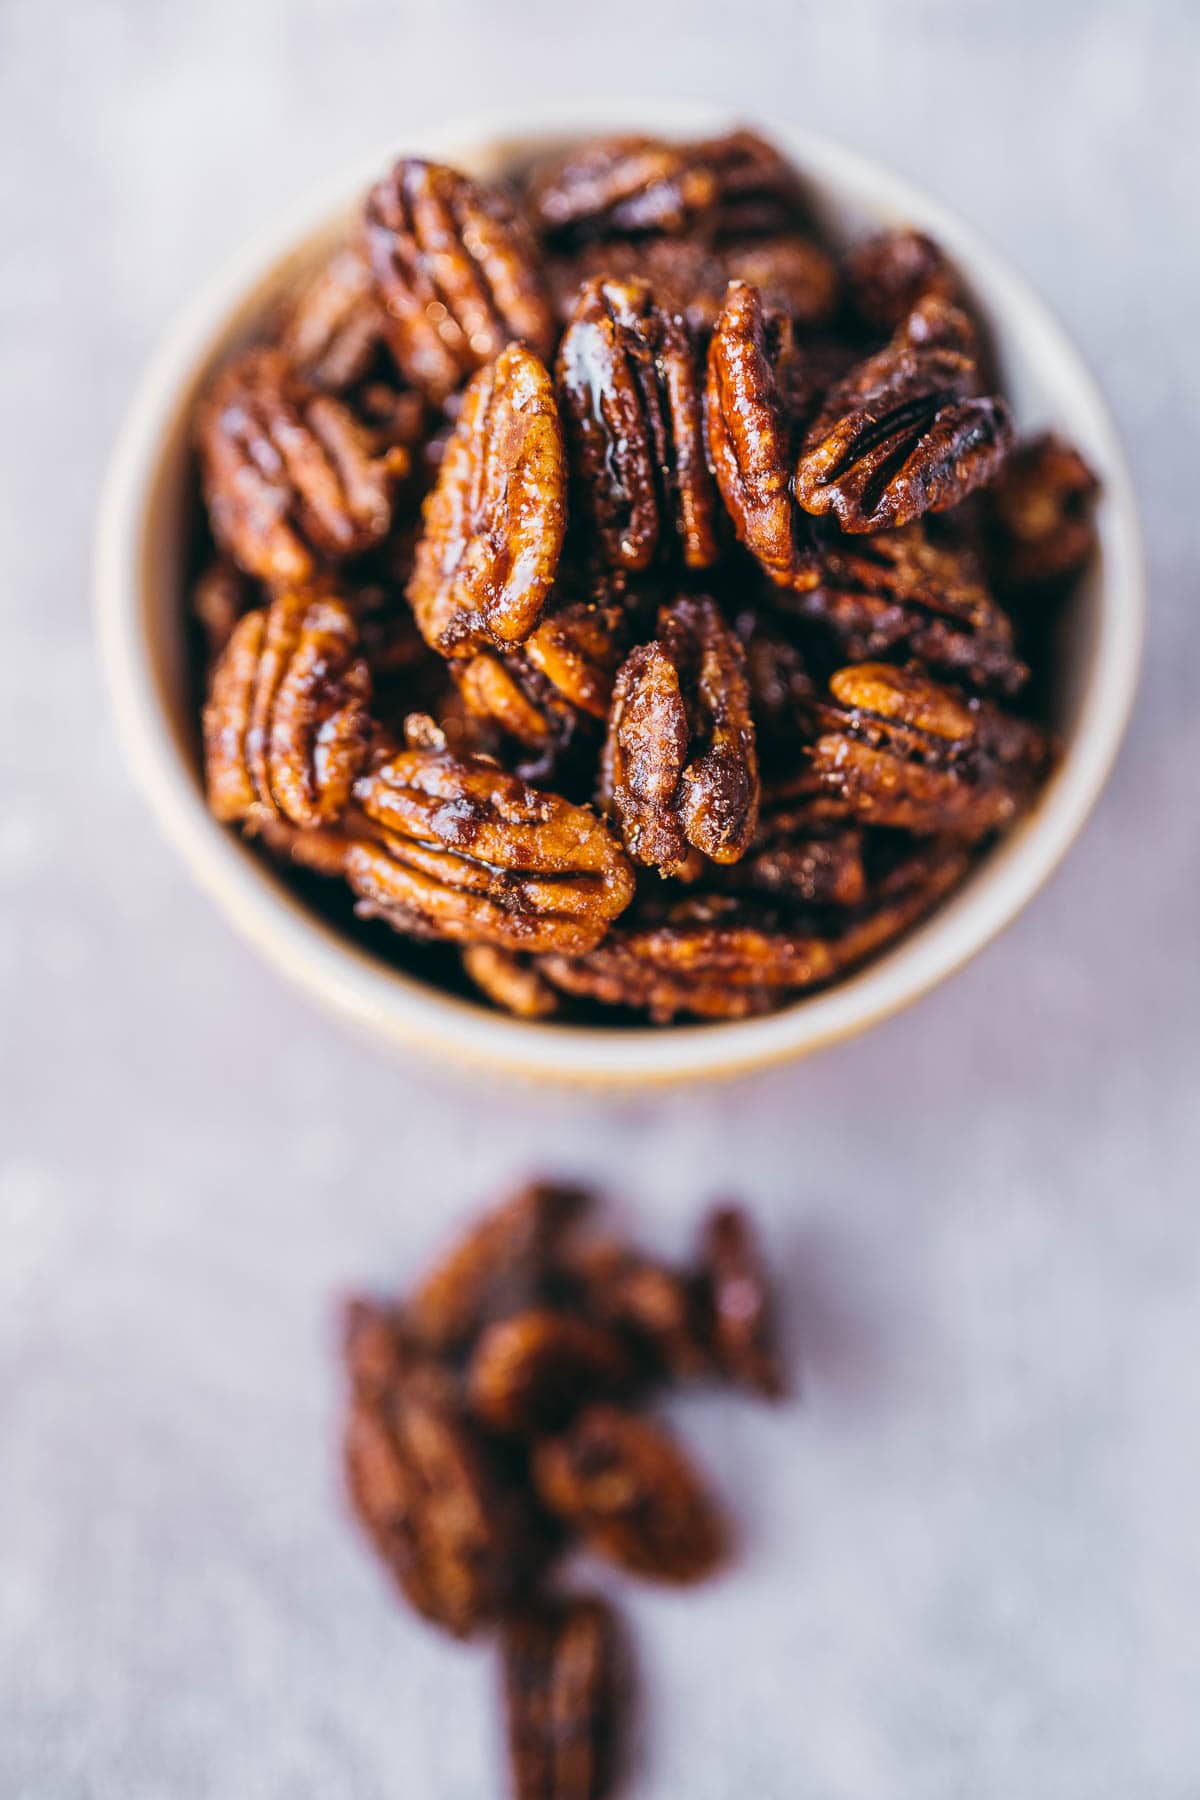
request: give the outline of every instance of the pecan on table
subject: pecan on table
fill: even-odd
[[[382,541],[392,523],[394,487],[410,468],[409,453],[400,446],[378,452],[375,437],[336,397],[314,390],[293,373],[285,354],[275,349],[254,349],[237,358],[221,372],[198,411],[196,430],[205,496],[215,537],[244,570],[273,585],[300,585],[312,579],[320,564],[357,555]]]
[[[552,1016],[559,1008],[559,997],[551,986],[543,980],[531,959],[487,945],[468,945],[462,953],[463,970],[479,990],[500,1009],[527,1020],[540,1020]]]
[[[1046,739],[1036,727],[983,700],[969,698],[915,670],[878,663],[865,663],[837,671],[830,679],[831,702],[820,709],[821,732],[811,750],[812,768],[823,787],[865,823],[896,827],[921,835],[954,837],[969,843],[1010,822],[1028,802],[1049,760]]]
[[[1092,513],[1100,482],[1073,446],[1051,432],[1018,444],[986,498],[990,506],[991,541],[989,547],[1002,592],[1020,599],[1060,588],[1077,576],[1095,552],[1096,534]]]
[[[269,604],[242,616],[214,670],[203,719],[206,782],[209,808],[221,822],[244,821],[253,825],[270,816],[304,828],[337,823],[349,803],[353,784],[366,759],[371,740],[369,672],[360,652],[353,614],[342,600],[311,589],[282,592]]]
[[[690,1582],[704,1577],[725,1557],[727,1532],[720,1514],[689,1462],[663,1427],[610,1404],[598,1403],[583,1410],[563,1435],[543,1440],[533,1451],[533,1472],[538,1495],[550,1511],[574,1527],[593,1550],[631,1572],[671,1582]]]
[[[501,1636],[509,1748],[514,1800],[601,1800],[611,1789],[618,1739],[618,1691],[615,1624],[608,1606],[595,1598],[543,1601],[507,1616]]]
[[[366,377],[383,339],[385,317],[368,265],[357,249],[347,246],[337,252],[301,289],[284,321],[279,344],[293,367],[316,387],[333,392],[345,392]]]
[[[796,509],[792,501],[790,430],[781,379],[782,368],[792,353],[792,325],[785,315],[766,313],[758,290],[746,282],[733,282],[715,327],[708,350],[706,422],[711,463],[720,491],[739,538],[775,583],[788,588],[815,579],[811,554],[800,547]]]
[[[685,322],[660,308],[645,281],[602,279],[588,284],[582,291],[558,351],[557,384],[568,445],[575,470],[577,505],[589,522],[609,567],[637,572],[676,550],[687,568],[706,568],[718,559],[716,493],[705,461],[701,398],[695,347]]]
[[[475,1347],[468,1372],[468,1393],[473,1410],[488,1429],[503,1434],[530,1435],[561,1430],[583,1401],[621,1397],[634,1383],[634,1366],[618,1334],[601,1323],[546,1307],[532,1307],[486,1327]]]
[[[476,183],[451,168],[417,159],[404,159],[369,192],[363,213],[363,246],[385,310],[385,336],[404,378],[432,399],[443,400],[475,370],[493,359],[513,340],[522,340],[536,355],[549,356],[553,340],[553,322],[536,251],[521,215],[506,193]]]
[[[694,1282],[688,1276],[614,1241],[602,1239],[567,1246],[556,1262],[556,1273],[564,1287],[565,1304],[578,1305],[586,1315],[620,1333],[649,1377],[689,1380],[711,1372],[712,1360],[706,1315]]]
[[[439,747],[403,750],[358,779],[353,794],[364,825],[353,830],[345,855],[345,872],[363,917],[378,917],[406,932],[458,941],[487,943],[516,951],[581,950],[592,947],[632,898],[635,880],[627,858],[602,821],[589,810],[530,786],[485,758],[456,756]]]
[[[978,372],[973,353],[974,331],[965,315],[936,296],[927,296],[913,309],[885,348],[869,358],[829,392],[803,439],[792,487],[799,505],[812,514],[834,513],[844,532],[864,533],[907,524],[926,512],[947,510],[996,474],[1013,441],[1014,429],[1008,405],[1000,396],[976,396]]]
[[[719,864],[738,860],[753,837],[759,801],[759,775],[743,648],[708,597],[689,595],[660,610],[657,639],[633,651],[622,666],[614,688],[602,780],[628,849],[640,861],[669,875],[687,870],[696,850]]]
[[[874,234],[852,248],[846,258],[846,281],[848,298],[861,319],[876,331],[890,334],[900,327],[918,302],[930,295],[955,303],[960,302],[960,284],[951,264],[934,240],[910,227],[897,227]]]
[[[444,454],[435,486],[424,503],[422,532],[409,589],[410,602],[426,641],[446,656],[466,656],[486,642],[502,649],[521,643],[533,630],[549,593],[559,561],[566,519],[566,468],[562,434],[550,376],[535,354],[514,343],[472,378]]]
[[[729,1376],[769,1398],[778,1398],[785,1385],[776,1339],[772,1304],[765,1269],[748,1215],[739,1207],[723,1207],[712,1211],[705,1223],[703,1245],[705,1288],[711,1311],[713,1342],[720,1365]]]

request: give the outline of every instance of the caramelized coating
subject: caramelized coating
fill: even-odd
[[[469,661],[455,661],[450,667],[467,712],[476,720],[489,722],[527,750],[545,752],[550,759],[570,741],[576,725],[576,713],[521,649],[502,655],[487,648],[476,653]]]
[[[292,371],[286,356],[276,349],[254,349],[243,354],[221,372],[198,411],[196,429],[205,496],[215,537],[245,571],[275,586],[298,586],[310,582],[321,564],[353,557],[379,543],[391,528],[395,482],[408,472],[410,458],[402,448],[377,454],[374,437],[338,399],[306,386]]]
[[[557,1267],[569,1303],[581,1305],[587,1315],[621,1334],[650,1376],[687,1381],[711,1372],[712,1362],[706,1316],[694,1283],[687,1276],[609,1239],[568,1246]]]
[[[721,1367],[732,1378],[771,1399],[783,1393],[784,1379],[776,1338],[772,1304],[764,1263],[748,1214],[737,1206],[715,1209],[706,1220],[703,1237],[703,1268],[711,1312],[714,1347]]]
[[[565,1312],[539,1307],[519,1312],[486,1328],[475,1347],[468,1374],[469,1399],[477,1416],[488,1428],[499,1433],[526,1436],[561,1430],[583,1402],[607,1396],[615,1398],[632,1388],[634,1376],[633,1365],[619,1337],[603,1325]]]
[[[971,842],[1008,823],[1028,800],[1048,761],[1048,746],[1037,728],[981,700],[968,698],[914,670],[870,662],[840,670],[830,679],[831,704],[821,708],[821,733],[812,749],[812,766],[821,784],[864,822]]]
[[[605,755],[604,783],[628,849],[639,861],[668,875],[688,868],[694,849],[718,863],[736,862],[754,835],[759,797],[759,774],[742,646],[708,597],[690,596],[660,610],[656,640],[633,651],[620,670],[614,690]]]
[[[288,362],[314,386],[335,393],[345,392],[366,377],[383,338],[385,317],[367,262],[354,246],[341,248],[299,292],[284,321],[280,343]]]
[[[422,533],[408,595],[426,642],[447,656],[466,656],[487,642],[505,650],[529,637],[542,611],[558,566],[566,520],[566,471],[563,441],[551,380],[542,362],[530,351],[514,343],[475,376],[466,391],[456,425],[446,447],[435,486],[424,505]]]
[[[696,352],[685,323],[658,306],[646,282],[609,279],[593,281],[584,288],[560,346],[557,367],[558,392],[573,463],[580,511],[588,518],[608,565],[635,572],[676,551],[687,568],[709,567],[718,558],[716,494],[705,461]]]
[[[1071,444],[1048,432],[1018,445],[989,493],[993,530],[993,554],[1002,591],[1020,596],[1059,588],[1077,576],[1093,556],[1097,537],[1092,514],[1099,486],[1096,476]]]
[[[1013,441],[1014,429],[1008,405],[999,396],[973,397],[978,371],[972,354],[973,332],[964,314],[935,297],[926,297],[909,315],[888,345],[831,390],[803,439],[793,484],[796,501],[811,514],[834,513],[844,532],[865,533],[907,524],[928,511],[945,511],[996,474]]]
[[[790,356],[791,326],[786,318],[766,313],[758,290],[746,282],[733,282],[709,345],[707,371],[707,431],[711,463],[720,492],[739,538],[775,583],[789,588],[815,579],[811,556],[799,548],[796,517],[790,490],[790,438],[779,366]]]
[[[212,670],[224,651],[238,622],[250,605],[251,584],[229,558],[219,555],[198,577],[192,591],[192,612],[205,636],[208,668]]]
[[[736,892],[769,896],[807,906],[858,907],[867,899],[864,835],[860,826],[815,818],[813,802],[807,798],[796,800],[785,791],[764,793],[757,831],[744,858],[728,872],[724,885]]]
[[[572,1598],[524,1608],[506,1619],[501,1640],[513,1800],[602,1800],[611,1790],[617,1736],[618,1693],[615,1622],[607,1605],[596,1599]]]
[[[463,952],[463,969],[479,989],[499,1008],[526,1020],[540,1020],[550,1017],[559,1009],[559,998],[551,986],[543,980],[532,961],[488,945],[468,945]]]
[[[358,780],[353,792],[367,829],[353,837],[344,864],[363,917],[379,917],[407,932],[530,952],[558,949],[573,953],[592,947],[632,898],[635,880],[627,859],[602,822],[589,810],[533,788],[482,757],[457,757],[442,748],[403,750]]]
[[[203,722],[208,807],[220,821],[259,825],[266,816],[303,828],[336,824],[349,804],[353,784],[366,759],[371,737],[369,672],[360,654],[353,616],[342,600],[319,592],[299,590],[281,593],[269,605],[245,614],[235,628],[213,674]]]
[[[570,1524],[594,1551],[632,1573],[679,1584],[703,1579],[722,1561],[726,1550],[726,1528],[717,1508],[684,1455],[663,1427],[610,1404],[596,1403],[580,1413],[566,1434],[540,1442],[533,1454],[534,1481],[542,1502],[555,1514]]]
[[[863,321],[874,330],[891,335],[900,326],[920,301],[931,295],[953,303],[960,301],[960,284],[947,258],[931,238],[911,227],[897,227],[874,234],[854,247],[846,258],[846,283],[850,302]]]
[[[534,247],[520,214],[504,192],[482,186],[446,166],[405,158],[368,194],[363,219],[364,250],[386,312],[385,335],[397,364],[407,381],[434,400],[443,400],[476,369],[494,359],[511,341],[520,340],[543,359],[551,353],[554,325]]]

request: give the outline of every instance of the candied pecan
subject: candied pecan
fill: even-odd
[[[846,257],[846,282],[849,298],[860,317],[871,327],[889,335],[901,325],[919,301],[930,294],[955,303],[960,299],[960,286],[956,274],[939,246],[931,238],[911,227],[896,227],[874,234],[853,248]]]
[[[353,792],[367,829],[354,834],[344,859],[347,878],[359,899],[360,916],[382,918],[404,932],[529,951],[590,949],[632,898],[635,880],[627,858],[602,821],[588,809],[531,787],[482,757],[456,757],[442,748],[403,750],[359,779]]]
[[[972,841],[1008,823],[1028,801],[1049,755],[1043,734],[1034,726],[980,699],[968,698],[916,671],[879,663],[864,663],[837,671],[829,681],[833,703],[820,708],[821,733],[811,751],[813,769],[823,786],[865,822]]]
[[[250,583],[234,563],[226,557],[219,556],[199,575],[192,592],[192,613],[205,635],[208,665],[210,669],[217,661],[226,647],[238,622],[249,606]]]
[[[409,588],[409,599],[426,640],[445,655],[465,656],[487,641],[503,649],[522,642],[533,631],[555,577],[565,528],[566,465],[560,423],[549,373],[533,353],[514,343],[473,377],[440,465],[437,481],[423,507],[423,531]]]
[[[285,320],[279,344],[290,363],[316,387],[343,393],[365,377],[382,341],[385,316],[367,263],[355,247],[342,247],[301,289]]]
[[[618,1696],[615,1624],[610,1610],[601,1600],[575,1597],[566,1600],[544,1601],[506,1617],[501,1634],[508,1736],[514,1800],[601,1800],[609,1792],[616,1759]]]
[[[588,237],[649,232],[679,234],[710,210],[719,194],[716,170],[693,157],[693,147],[637,134],[590,140],[536,171],[528,192],[532,220],[546,236],[566,241]]]
[[[721,1516],[688,1461],[662,1426],[606,1403],[589,1406],[561,1436],[544,1440],[534,1450],[533,1471],[538,1495],[551,1512],[569,1522],[595,1551],[633,1573],[674,1582],[702,1579],[724,1558],[727,1534]]]
[[[1002,590],[1018,594],[1043,591],[1068,582],[1085,566],[1094,551],[1096,536],[1092,512],[1099,485],[1097,478],[1073,446],[1053,433],[1046,433],[1017,445],[988,495],[993,533],[991,548]]]
[[[718,558],[716,494],[704,458],[701,398],[695,349],[685,323],[658,306],[646,282],[600,279],[585,286],[561,343],[557,365],[558,394],[576,471],[579,508],[588,515],[605,560],[613,568],[639,572],[676,548],[687,567],[706,568]]]
[[[843,659],[858,662],[889,655],[918,659],[935,672],[1012,697],[1028,682],[1029,670],[1016,654],[1011,621],[986,590],[975,557],[966,549],[932,543],[920,522],[902,528],[837,543],[822,554],[818,585],[789,598],[788,611],[825,627]]]
[[[741,857],[754,832],[759,798],[758,766],[743,649],[709,598],[685,596],[660,612],[656,640],[633,651],[619,672],[613,694],[603,778],[629,850],[640,861],[669,875],[687,868],[692,847],[719,864]]]
[[[829,392],[803,439],[792,488],[800,505],[811,514],[834,513],[845,532],[862,533],[908,524],[926,512],[947,510],[996,474],[1013,441],[1014,431],[1008,404],[997,396],[974,396],[979,372],[972,353],[973,332],[965,315],[933,295],[918,303],[886,347],[868,359]]]
[[[705,1287],[711,1308],[714,1349],[722,1367],[728,1375],[770,1398],[779,1397],[785,1384],[776,1340],[772,1304],[764,1265],[748,1215],[740,1207],[725,1207],[714,1210],[705,1222],[703,1245]]]
[[[451,670],[468,712],[477,719],[491,721],[507,736],[531,750],[559,750],[571,739],[576,721],[575,712],[521,649],[502,655],[491,649],[483,649],[467,660],[454,661]]]
[[[408,1368],[383,1396],[358,1390],[352,1399],[344,1447],[350,1496],[362,1525],[410,1603],[425,1617],[457,1636],[465,1636],[493,1617],[510,1597],[528,1540],[521,1528],[516,1496],[505,1488],[456,1395],[453,1379],[428,1364]]]
[[[777,616],[764,603],[739,614],[735,624],[744,647],[757,745],[765,781],[768,769],[779,764],[792,768],[797,749],[811,740],[818,688],[802,650]]]
[[[757,831],[744,858],[726,873],[728,886],[739,892],[771,895],[807,905],[860,906],[867,894],[863,833],[856,825],[822,819],[810,798],[793,799],[786,791],[765,791]]]
[[[581,1305],[588,1315],[622,1334],[651,1374],[682,1380],[702,1375],[712,1368],[703,1312],[693,1283],[685,1275],[611,1241],[600,1240],[569,1247],[559,1258],[557,1271],[569,1302]]]
[[[519,1312],[486,1328],[475,1347],[468,1374],[469,1398],[477,1416],[493,1431],[523,1435],[561,1430],[582,1403],[605,1397],[618,1397],[632,1386],[634,1370],[620,1338],[603,1325],[565,1312],[539,1307]]]
[[[710,323],[714,323],[724,301],[726,284],[733,279],[758,287],[766,310],[786,313],[797,326],[812,327],[828,323],[835,313],[839,289],[837,266],[827,252],[813,238],[793,232],[763,239],[731,243],[715,253],[724,277],[720,292],[716,295]]]
[[[739,538],[777,584],[791,587],[812,580],[812,557],[798,546],[796,510],[791,499],[789,430],[779,371],[791,353],[791,323],[785,316],[765,313],[760,293],[747,282],[733,282],[713,333],[708,352],[706,421],[711,462],[720,491]]]
[[[303,828],[332,824],[343,814],[371,743],[370,676],[360,652],[352,613],[342,600],[323,593],[301,590],[280,593],[269,605],[243,615],[214,671],[203,721],[208,806],[219,820],[257,822],[272,815]]]
[[[628,635],[629,615],[618,591],[602,591],[594,598],[555,597],[522,647],[523,655],[570,705],[595,718],[606,719],[615,677],[623,656]]]
[[[343,1360],[354,1390],[368,1400],[383,1400],[402,1379],[412,1361],[401,1318],[396,1309],[371,1298],[353,1296],[345,1304],[341,1320]]]
[[[495,358],[512,340],[522,340],[542,358],[551,354],[553,322],[534,247],[519,212],[505,193],[479,185],[451,168],[415,159],[404,159],[371,190],[364,207],[363,244],[386,311],[386,338],[403,376],[432,399],[443,399],[477,368]]]
[[[214,535],[245,571],[275,585],[298,585],[309,581],[320,563],[357,555],[381,541],[391,527],[393,486],[409,469],[408,453],[398,447],[377,455],[374,437],[338,399],[310,388],[293,373],[284,353],[270,348],[246,351],[220,373],[198,411],[196,431],[206,498]]]
[[[487,945],[468,945],[463,952],[463,969],[480,990],[497,1006],[521,1018],[533,1020],[549,1017],[558,1010],[558,997],[553,989],[543,980],[532,962],[515,954]]]
[[[462,1348],[486,1320],[532,1303],[561,1236],[588,1204],[589,1196],[578,1189],[545,1182],[532,1183],[475,1222],[420,1285],[405,1311],[406,1326],[416,1340],[431,1352],[444,1353]]]

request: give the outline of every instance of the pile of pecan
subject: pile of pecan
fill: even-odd
[[[426,161],[403,159],[367,195],[356,234],[292,299],[267,336],[223,367],[198,406],[195,434],[211,547],[194,596],[207,647],[203,736],[210,807],[288,865],[339,880],[370,930],[452,945],[469,980],[495,1004],[530,1019],[616,1007],[653,1020],[745,1017],[836,979],[904,932],[960,880],[974,858],[1034,800],[1054,755],[1031,698],[1052,689],[1051,628],[1062,599],[1093,552],[1094,477],[1072,447],[1048,434],[1020,443],[964,284],[936,245],[915,230],[891,229],[839,255],[816,234],[797,172],[759,136],[739,131],[693,144],[632,137],[591,141],[501,187]]]
[[[602,1598],[554,1587],[555,1566],[574,1543],[627,1573],[673,1583],[697,1582],[723,1562],[730,1539],[723,1513],[672,1434],[638,1407],[667,1382],[724,1379],[774,1398],[783,1386],[761,1258],[742,1210],[719,1208],[706,1222],[695,1268],[676,1270],[609,1238],[579,1235],[577,1225],[590,1197],[575,1189],[535,1183],[483,1217],[400,1306],[357,1298],[346,1307],[343,1343],[350,1393],[344,1443],[348,1489],[358,1520],[407,1601],[430,1622],[459,1637],[494,1629],[500,1642],[515,1800],[601,1800],[616,1775],[628,1674],[611,1610]]]

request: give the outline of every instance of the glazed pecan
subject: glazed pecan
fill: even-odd
[[[514,1800],[601,1800],[610,1791],[618,1738],[618,1692],[615,1624],[610,1610],[598,1599],[573,1598],[544,1602],[511,1615],[503,1622],[502,1649],[508,1736]]]
[[[1030,672],[1016,654],[1011,621],[986,590],[975,558],[965,549],[932,543],[920,522],[902,528],[836,543],[822,554],[818,585],[789,597],[788,610],[827,629],[841,659],[858,662],[886,656],[918,659],[933,671],[1010,697],[1021,691]]]
[[[367,374],[383,339],[385,314],[376,293],[370,269],[361,254],[351,246],[340,249],[301,290],[285,319],[279,344],[290,363],[316,387],[340,393],[357,385]]]
[[[545,236],[559,241],[643,233],[682,233],[714,207],[719,189],[716,171],[693,154],[694,146],[668,143],[648,136],[628,135],[592,140],[536,170],[529,191],[529,207],[534,222]]]
[[[543,364],[528,349],[514,343],[474,376],[466,392],[458,421],[447,444],[436,483],[424,505],[422,535],[409,588],[409,598],[426,641],[445,655],[465,656],[486,642],[506,649],[528,638],[540,615],[558,567],[566,519],[566,468],[562,434],[551,381]]]
[[[526,1435],[562,1430],[583,1401],[619,1397],[633,1385],[634,1370],[620,1338],[609,1327],[565,1312],[539,1307],[519,1312],[486,1328],[475,1347],[468,1374],[468,1389],[474,1412],[488,1428],[500,1433]]]
[[[243,354],[221,372],[198,411],[196,430],[206,500],[215,537],[245,571],[275,585],[301,585],[311,580],[319,564],[355,556],[381,541],[391,526],[395,483],[409,471],[408,452],[396,447],[378,454],[374,437],[338,399],[309,387],[293,373],[285,354],[273,349],[254,349]]]
[[[875,330],[889,335],[901,326],[918,302],[931,294],[952,303],[960,300],[960,285],[953,269],[939,247],[926,235],[910,227],[897,227],[872,235],[854,247],[846,257],[846,283],[849,299],[860,317]]]
[[[1096,476],[1073,447],[1055,434],[1047,433],[1017,445],[987,497],[991,507],[993,535],[991,548],[1002,590],[1021,597],[1057,588],[1076,576],[1093,555],[1097,536],[1092,515],[1099,484]]]
[[[772,1304],[764,1264],[748,1215],[739,1207],[725,1207],[714,1210],[705,1222],[703,1242],[703,1264],[706,1292],[710,1304],[714,1347],[721,1367],[728,1375],[771,1399],[780,1396],[785,1384],[776,1340]]]
[[[219,556],[198,577],[192,591],[192,613],[204,633],[206,645],[206,660],[210,671],[224,651],[238,622],[250,605],[251,584],[233,562],[227,557]]]
[[[603,780],[629,851],[640,861],[669,875],[687,869],[694,849],[718,863],[731,863],[743,854],[755,830],[759,795],[758,766],[743,649],[708,597],[684,597],[660,612],[656,640],[633,651],[619,672],[613,694]]]
[[[1013,441],[1014,429],[1007,403],[997,396],[975,396],[978,374],[973,352],[973,331],[966,316],[934,295],[920,301],[885,348],[868,359],[829,392],[803,439],[792,488],[799,503],[810,514],[834,513],[845,532],[864,533],[904,525],[926,513],[947,510],[996,474]]]
[[[685,323],[658,307],[646,282],[601,279],[584,287],[560,347],[557,365],[558,394],[574,466],[579,509],[589,519],[605,560],[612,568],[638,572],[676,550],[687,568],[706,568],[718,558],[716,493],[704,457],[701,399],[695,348]]]
[[[687,1276],[612,1241],[605,1239],[569,1246],[558,1262],[557,1272],[565,1287],[566,1303],[581,1306],[588,1316],[619,1332],[634,1350],[641,1365],[653,1376],[688,1380],[711,1370],[706,1318],[694,1283]]]
[[[983,700],[970,699],[917,671],[867,662],[837,671],[830,681],[832,703],[820,709],[821,733],[811,751],[812,767],[823,787],[866,823],[897,827],[914,833],[973,841],[1010,822],[1028,801],[1048,761],[1048,746],[1039,729]]]
[[[367,1297],[353,1296],[344,1305],[341,1322],[342,1354],[345,1368],[355,1392],[368,1401],[383,1401],[403,1378],[412,1361],[412,1355],[399,1311],[388,1304]]]
[[[547,1507],[577,1530],[591,1548],[630,1572],[673,1582],[690,1582],[706,1576],[724,1558],[727,1534],[721,1516],[689,1463],[663,1427],[616,1407],[600,1402],[581,1412],[564,1435],[542,1441],[534,1450],[533,1469],[538,1495]]]
[[[246,614],[239,620],[213,673],[203,721],[208,807],[221,822],[245,821],[253,825],[270,815],[302,828],[336,823],[347,807],[354,782],[366,758],[371,738],[369,671],[360,653],[353,616],[344,601],[321,592],[300,590],[281,593],[268,605]]]
[[[558,1010],[558,997],[552,987],[542,979],[532,961],[489,945],[468,945],[463,952],[463,967],[468,976],[494,1004],[520,1018],[535,1020],[547,1018]]]
[[[379,917],[406,932],[532,952],[591,948],[632,897],[635,882],[628,860],[601,820],[588,809],[532,787],[482,757],[456,757],[442,748],[403,750],[359,779],[353,792],[366,829],[355,831],[345,857],[346,874],[364,917]]]
[[[444,399],[474,370],[492,360],[513,340],[522,340],[534,353],[547,358],[553,343],[553,322],[535,250],[521,216],[505,193],[482,186],[446,166],[405,158],[371,190],[364,207],[363,246],[385,308],[387,341],[403,376],[431,399]]]
[[[577,724],[574,710],[520,649],[504,655],[486,648],[465,661],[459,659],[450,666],[467,711],[476,719],[493,723],[500,731],[528,749],[553,754],[567,746]]]
[[[486,1321],[533,1303],[562,1235],[588,1205],[589,1197],[580,1190],[541,1181],[529,1185],[475,1222],[420,1285],[405,1312],[406,1327],[426,1350],[443,1354],[461,1349]]]
[[[715,327],[708,351],[706,421],[711,462],[720,492],[738,535],[775,583],[787,587],[809,583],[816,577],[810,552],[801,549],[790,485],[791,468],[789,428],[780,371],[791,354],[792,324],[785,316],[766,313],[758,290],[746,282],[733,282]]]
[[[458,1399],[452,1378],[429,1364],[413,1364],[381,1394],[359,1387],[352,1399],[345,1441],[346,1468],[351,1499],[362,1525],[411,1605],[429,1620],[457,1636],[465,1636],[493,1617],[510,1597],[529,1538],[520,1528],[516,1496],[504,1488]]]
[[[850,823],[820,817],[820,806],[807,796],[795,798],[785,789],[764,791],[757,831],[744,858],[726,873],[728,886],[735,891],[787,899],[799,905],[859,907],[868,895],[862,828]]]

